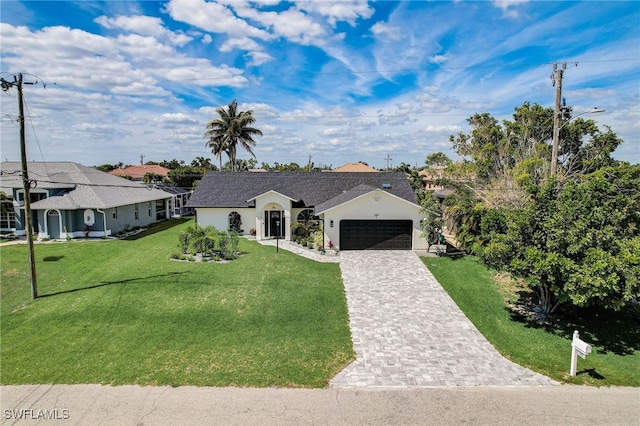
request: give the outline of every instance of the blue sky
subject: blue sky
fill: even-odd
[[[28,158],[37,161],[75,161],[87,165],[122,162],[126,164],[139,164],[141,154],[153,162],[175,158],[189,162],[196,156],[214,157],[206,147],[203,135],[207,121],[215,117],[215,108],[236,98],[242,110],[252,109],[264,136],[257,139],[257,161],[306,164],[310,155],[313,163],[337,166],[351,161],[364,161],[375,167],[385,167],[387,155],[393,164],[423,165],[426,154],[441,151],[455,158],[448,136],[470,130],[465,120],[473,114],[487,112],[500,120],[510,119],[514,108],[527,101],[552,108],[556,89],[551,84],[552,63],[567,61],[562,93],[577,115],[598,106],[607,112],[585,117],[612,128],[625,142],[614,154],[617,159],[640,163],[640,3],[603,1],[571,2],[547,1],[377,1],[240,1],[171,0],[167,1],[110,1],[104,2],[0,1],[0,69],[5,80],[15,73],[25,73],[25,81],[43,81],[48,85],[25,86]],[[16,122],[17,98],[15,90],[0,94],[2,119],[1,159],[19,160],[19,128]]]

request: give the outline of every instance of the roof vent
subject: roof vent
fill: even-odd
[[[389,183],[383,183],[382,186],[383,189],[389,189],[391,188],[391,184]]]

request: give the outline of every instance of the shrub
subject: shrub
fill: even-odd
[[[232,249],[235,254],[238,250],[239,240],[239,234],[235,232],[231,232],[229,235],[231,249]]]
[[[191,234],[187,231],[182,231],[179,235],[179,246],[181,250],[181,253],[187,253],[189,249],[191,237]]]
[[[203,256],[211,254],[214,251],[215,247],[215,236],[211,235],[210,235],[205,238],[203,246],[204,249]]]
[[[316,230],[313,234],[312,233],[314,246],[318,249],[316,250],[321,250],[324,248],[323,233],[322,231],[318,230],[317,232]]]
[[[222,253],[226,252],[228,245],[229,247],[230,242],[230,238],[229,234],[225,232],[221,232],[219,236],[219,249],[221,253]]]

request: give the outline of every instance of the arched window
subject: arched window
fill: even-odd
[[[304,209],[298,213],[296,221],[293,225],[292,235],[294,238],[298,237],[303,238],[308,238],[314,232],[320,229],[320,222],[319,217],[313,214],[313,209]]]
[[[297,221],[300,222],[307,222],[311,220],[319,220],[318,216],[313,215],[313,209],[305,209],[300,212],[297,217]]]
[[[241,224],[242,226],[241,216],[238,212],[234,211],[232,211],[229,215],[228,217],[229,221],[229,231],[241,233]]]

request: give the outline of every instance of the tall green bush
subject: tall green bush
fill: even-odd
[[[312,236],[315,248],[318,250],[322,250],[324,247],[323,234],[324,233],[320,230],[313,232]]]

